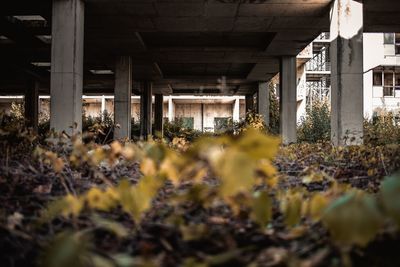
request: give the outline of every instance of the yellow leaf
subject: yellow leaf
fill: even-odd
[[[156,169],[156,165],[154,161],[152,159],[148,158],[144,158],[141,164],[140,169],[142,173],[146,176],[155,176],[157,171]]]
[[[76,217],[79,215],[83,208],[83,201],[80,199],[70,194],[68,194],[63,200],[63,206],[61,214],[65,217],[67,218],[68,217],[71,215],[75,217]]]
[[[111,150],[113,154],[117,154],[121,153],[121,152],[123,148],[120,142],[119,141],[116,141],[112,142],[110,146],[111,148]]]
[[[58,173],[62,172],[62,171],[64,167],[64,162],[62,158],[56,158],[55,160],[54,158],[53,164],[53,168],[56,173]]]
[[[252,158],[256,160],[263,159],[268,159],[272,160],[275,156],[278,150],[280,143],[280,139],[274,137],[268,136],[254,129],[248,129],[245,133],[239,140],[236,145],[239,149],[241,151],[247,154]]]
[[[252,211],[251,216],[253,220],[263,227],[271,220],[272,216],[272,201],[270,197],[268,196],[267,192],[256,192],[252,200]]]
[[[221,194],[224,198],[228,198],[236,195],[241,192],[245,192],[246,193],[250,191],[255,183],[254,170],[255,172],[255,162],[249,157],[245,154],[241,152],[236,149],[231,148],[226,150],[223,157],[220,158],[219,163],[215,166],[215,170],[221,179],[221,185],[220,190]]]
[[[311,217],[314,221],[319,221],[321,217],[323,212],[327,207],[329,203],[329,200],[325,196],[320,193],[316,193],[311,199],[309,203],[309,213]]]
[[[324,213],[322,217],[322,221],[331,234],[333,239],[342,244],[364,246],[374,239],[378,231],[381,224],[381,216],[377,207],[376,200],[372,196],[364,194],[363,192],[352,192],[340,198],[331,204]]]
[[[302,195],[300,192],[289,192],[287,196],[282,200],[281,204],[281,208],[282,212],[284,215],[285,224],[290,227],[292,227],[299,223],[301,219],[302,209],[303,200]]]

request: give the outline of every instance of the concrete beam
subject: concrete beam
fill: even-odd
[[[69,134],[81,132],[82,126],[82,98],[83,76],[84,27],[84,1],[80,0],[53,0],[52,30],[52,46],[51,87],[51,113],[50,124],[53,129],[58,132],[64,131]]]
[[[148,139],[148,136],[152,135],[152,83],[148,81],[145,81],[141,83],[141,87],[140,112],[140,135],[141,139],[146,140]]]
[[[154,131],[156,136],[159,137],[163,137],[163,95],[161,94],[155,94],[155,114]]]
[[[258,113],[263,116],[264,121],[266,126],[268,127],[269,126],[270,118],[270,114],[269,109],[270,111],[269,94],[269,83],[263,82],[264,83],[259,83],[258,88],[257,99],[258,109]]]
[[[122,56],[117,58],[115,72],[115,87],[114,114],[114,118],[115,124],[118,124],[120,126],[115,128],[114,133],[114,140],[122,139],[131,138],[131,105],[132,83],[132,62],[130,56]]]
[[[297,136],[296,131],[297,123],[296,119],[297,105],[297,77],[296,57],[289,56],[281,58],[280,71],[280,114],[281,122],[280,120],[282,140],[284,144],[288,144],[297,142]]]
[[[38,132],[39,112],[39,83],[36,81],[29,81],[25,92],[24,105],[25,117],[27,124],[28,127],[32,128],[34,132]]]
[[[332,104],[332,116],[331,120],[332,134],[332,142],[336,145],[353,145],[362,144],[363,128],[363,5],[360,1],[350,0],[336,0],[333,5],[332,9],[331,24],[331,34],[332,40],[330,49],[332,69],[331,76],[332,94],[331,98]]]

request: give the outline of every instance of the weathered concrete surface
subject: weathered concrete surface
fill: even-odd
[[[51,108],[50,127],[59,132],[64,131],[69,134],[81,132],[82,118],[82,98],[83,76],[84,26],[84,4],[82,0],[70,0],[66,1],[58,0],[54,0],[53,4],[52,37],[51,70]]]
[[[150,135],[152,135],[152,83],[148,81],[144,81],[142,82],[141,83],[141,89],[140,110],[140,135],[141,139],[147,140]]]
[[[333,40],[331,44],[331,61],[332,67],[331,80],[332,122],[331,120],[332,134],[332,142],[337,145],[352,144],[361,144],[363,133],[363,34],[363,5],[359,1],[349,0],[336,0],[332,10],[331,33]]]
[[[161,94],[155,94],[155,99],[154,124],[154,134],[158,137],[162,137],[163,135],[163,108],[164,110],[163,103],[163,95]]]
[[[27,125],[32,128],[34,132],[38,132],[39,114],[39,84],[37,81],[33,80],[28,80],[24,100],[24,106],[25,118],[27,122]]]
[[[254,94],[246,94],[245,99],[245,108],[246,112],[253,111],[254,109]]]
[[[116,127],[114,131],[114,139],[125,139],[131,137],[131,116],[132,118],[131,109],[132,82],[132,62],[131,57],[127,56],[122,56],[117,58],[116,62],[115,75],[115,86],[114,113],[114,123],[119,125],[119,127]]]
[[[270,113],[269,90],[269,84],[266,82],[262,82],[264,83],[259,83],[258,88],[257,98],[258,112],[263,117],[265,124],[265,125],[269,126],[270,120]]]
[[[282,139],[284,144],[296,143],[297,139],[296,128],[297,118],[296,114],[297,110],[297,72],[296,57],[288,57],[286,56],[281,58],[280,83],[280,113],[281,123],[280,121]]]

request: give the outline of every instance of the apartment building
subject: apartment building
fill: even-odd
[[[364,117],[370,118],[384,112],[393,111],[391,112],[400,113],[400,33],[363,33],[364,45]],[[298,66],[298,85],[297,89],[298,101],[297,117],[299,122],[305,114],[307,105],[311,105],[316,100],[330,100],[331,75],[330,52],[330,45],[331,39],[329,33],[323,33],[316,39],[303,51],[297,56]]]

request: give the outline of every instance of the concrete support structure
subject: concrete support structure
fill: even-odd
[[[51,81],[51,86],[50,90],[51,96],[51,116],[50,121],[51,127],[58,132],[64,131],[69,134],[81,132],[82,118],[82,98],[83,76],[84,29],[84,0],[53,0],[52,23]]]
[[[163,95],[161,94],[155,94],[155,98],[154,125],[154,134],[158,137],[163,137]]]
[[[101,100],[101,112],[102,120],[104,120],[105,116],[104,116],[107,111],[106,106],[106,99],[104,95],[102,95]]]
[[[127,56],[122,56],[117,59],[116,63],[115,74],[115,86],[114,113],[114,118],[115,124],[119,125],[119,127],[115,127],[114,134],[114,139],[125,139],[131,137],[131,105],[132,83],[132,66],[131,57]]]
[[[245,97],[245,104],[246,112],[251,111],[255,110],[254,109],[254,95],[252,94],[247,94]]]
[[[37,132],[38,128],[39,116],[39,83],[36,81],[30,81],[27,83],[27,87],[25,92],[24,103],[25,118],[27,123],[27,126],[33,129],[34,132]]]
[[[240,120],[240,99],[239,97],[235,97],[235,100],[233,104],[233,121],[235,122],[239,122]]]
[[[332,103],[332,117],[331,121],[332,133],[332,142],[337,145],[361,144],[363,133],[363,6],[362,1],[348,0],[336,0],[332,6],[331,27],[330,31],[332,40],[330,49],[332,69],[331,75],[332,95],[331,99]]]
[[[297,109],[297,79],[296,81],[297,72],[296,57],[290,56],[286,56],[281,58],[280,69],[280,123],[282,139],[284,144],[296,143],[297,139],[296,129],[297,125],[297,119],[296,115]]]
[[[174,104],[172,96],[169,96],[168,103],[168,118],[169,122],[171,122],[175,120],[175,102]]]
[[[148,136],[152,134],[152,83],[148,81],[143,81],[141,84],[141,89],[140,110],[140,135],[141,139],[146,140],[147,140]]]
[[[258,113],[263,116],[264,121],[267,126],[269,126],[270,119],[270,115],[269,90],[269,84],[265,82],[264,83],[260,83],[259,82],[257,98],[258,97],[257,101],[258,109]]]

